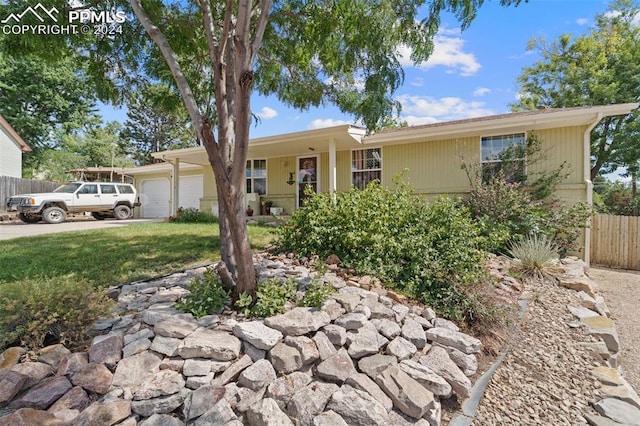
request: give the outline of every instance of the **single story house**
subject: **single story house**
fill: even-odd
[[[0,116],[0,176],[6,176],[18,178],[22,178],[22,153],[31,151],[31,149],[1,114]]]
[[[479,163],[483,167],[495,167],[501,151],[524,141],[530,132],[535,132],[542,145],[542,150],[549,153],[543,164],[535,166],[551,171],[566,161],[570,168],[570,174],[557,189],[557,196],[566,201],[592,201],[592,184],[590,180],[590,132],[604,117],[627,114],[638,107],[638,103],[528,111],[385,130],[368,135],[363,128],[347,125],[251,139],[246,167],[246,203],[259,213],[266,200],[287,214],[298,208],[303,201],[305,187],[310,186],[316,191],[346,191],[353,185],[360,187],[375,179],[389,185],[396,175],[408,168],[407,177],[417,192],[428,198],[443,194],[454,195],[467,193],[470,186],[467,174],[461,167],[462,161]],[[142,217],[166,217],[174,213],[178,207],[193,207],[216,214],[218,205],[214,176],[203,147],[158,152],[153,156],[166,162],[123,171],[133,177],[144,201],[140,213]],[[588,243],[584,255],[588,258]]]

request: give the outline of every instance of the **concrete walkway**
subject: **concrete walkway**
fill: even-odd
[[[5,240],[23,237],[33,236],[56,233],[99,229],[112,227],[127,226],[141,223],[158,222],[162,222],[164,219],[132,219],[124,220],[108,219],[100,221],[87,217],[77,217],[60,224],[49,224],[42,222],[35,224],[27,224],[20,221],[0,222],[0,240]]]

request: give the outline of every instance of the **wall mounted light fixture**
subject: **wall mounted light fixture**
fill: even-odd
[[[285,182],[289,185],[293,185],[295,183],[294,176],[294,172],[289,172],[289,179]]]

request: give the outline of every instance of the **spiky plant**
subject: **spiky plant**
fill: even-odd
[[[551,266],[552,261],[558,258],[559,246],[550,238],[548,238],[544,235],[531,234],[526,237],[519,240],[511,245],[509,253],[513,260],[515,267],[522,273],[527,276],[541,278],[544,274],[545,269]]]

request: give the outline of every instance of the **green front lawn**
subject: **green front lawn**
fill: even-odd
[[[0,242],[0,285],[10,282],[49,279],[73,276],[101,287],[125,283],[219,260],[220,248],[217,224],[146,223],[135,225],[80,232],[73,232],[22,238]],[[250,225],[249,232],[253,249],[264,249],[273,238],[273,229]]]

